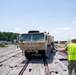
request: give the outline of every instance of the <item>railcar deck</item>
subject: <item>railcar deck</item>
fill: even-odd
[[[68,75],[68,70],[67,66],[68,64],[67,59],[67,55],[63,53],[59,52],[56,52],[52,53],[50,57],[44,61],[44,59],[41,59],[37,58],[39,59],[33,58],[35,59],[28,60],[23,56],[22,55],[21,50],[19,49],[17,50],[15,50],[13,54],[13,52],[5,56],[1,56],[0,59],[0,75]],[[75,75],[74,72],[73,75]]]

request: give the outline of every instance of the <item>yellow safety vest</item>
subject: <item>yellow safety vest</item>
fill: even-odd
[[[71,43],[68,47],[68,60],[76,60],[76,44],[75,43]]]

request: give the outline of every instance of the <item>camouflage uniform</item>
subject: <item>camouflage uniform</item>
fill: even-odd
[[[76,75],[76,61],[71,60],[69,61],[68,62],[68,75],[72,75],[72,72],[74,68],[75,75]]]

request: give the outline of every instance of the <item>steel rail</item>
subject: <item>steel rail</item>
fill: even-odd
[[[1,61],[0,62],[1,63],[15,56],[16,55],[20,54],[21,52],[18,53],[13,55]]]
[[[30,61],[30,60],[29,58],[21,70],[18,75],[23,75],[23,74],[27,67]]]

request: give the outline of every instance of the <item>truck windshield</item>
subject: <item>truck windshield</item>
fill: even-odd
[[[32,41],[30,40],[35,41],[39,41],[39,40],[43,41],[44,39],[44,34],[42,33],[40,34],[22,34],[20,37],[20,41]]]

